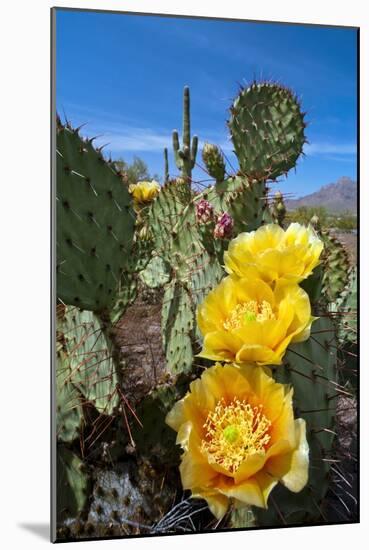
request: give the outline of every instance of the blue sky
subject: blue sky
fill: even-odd
[[[272,187],[298,197],[309,193],[345,175],[356,180],[356,111],[357,107],[356,58],[356,31],[352,29],[244,22],[221,21],[57,10],[57,70],[56,95],[58,113],[63,114],[76,126],[87,123],[82,132],[89,136],[100,135],[97,144],[109,144],[105,150],[115,158],[122,157],[129,162],[136,155],[144,159],[152,173],[163,174],[163,148],[167,145],[170,155],[170,174],[178,174],[171,150],[171,132],[175,128],[181,131],[183,86],[190,85],[192,133],[198,134],[201,143],[209,141],[220,145],[233,165],[237,167],[226,123],[228,110],[240,84],[245,85],[252,79],[274,79],[292,88],[300,98],[308,120],[306,154],[289,174],[286,180],[282,179]],[[193,179],[204,180],[207,176],[198,167],[193,174]],[[196,160],[202,163],[200,151]]]

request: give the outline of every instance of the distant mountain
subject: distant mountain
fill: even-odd
[[[286,207],[290,210],[294,210],[302,206],[312,207],[315,206],[320,206],[325,207],[330,213],[339,213],[345,211],[349,211],[355,214],[357,213],[357,183],[348,177],[342,177],[335,183],[331,183],[322,187],[317,191],[313,193],[297,199],[286,200]]]

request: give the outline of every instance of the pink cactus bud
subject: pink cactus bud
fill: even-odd
[[[216,225],[214,229],[214,238],[219,239],[229,238],[231,237],[234,225],[234,220],[227,212],[223,212],[222,214],[218,216]]]
[[[196,203],[196,217],[198,222],[201,223],[206,223],[212,219],[213,215],[213,211],[214,209],[212,204],[208,201],[204,199],[202,199]]]

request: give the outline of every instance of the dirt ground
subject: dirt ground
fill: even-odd
[[[119,345],[124,388],[125,394],[131,402],[136,403],[158,384],[165,382],[165,359],[162,346],[161,327],[161,292],[155,292],[148,300],[140,293],[134,304],[129,307],[118,323],[116,329],[116,340]]]

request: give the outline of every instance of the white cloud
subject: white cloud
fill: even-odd
[[[137,127],[124,124],[113,124],[105,125],[105,131],[101,132],[102,125],[91,124],[87,127],[82,129],[82,134],[90,135],[99,135],[95,142],[99,146],[107,143],[107,150],[114,152],[162,152],[165,147],[172,148],[172,130],[164,130],[156,131],[150,128]],[[225,139],[225,135],[206,134],[206,132],[200,132],[207,137],[199,140],[199,149],[201,150],[205,142],[209,142],[219,145],[225,153],[233,151],[233,146],[230,140]],[[181,146],[181,129],[179,135]]]
[[[314,142],[305,145],[304,150],[305,154],[310,155],[325,155],[329,154],[334,155],[355,155],[357,152],[357,147],[355,143],[342,143],[320,142]]]
[[[170,133],[157,133],[149,128],[131,128],[127,127],[117,132],[105,132],[104,135],[99,138],[99,142],[108,143],[108,149],[114,152],[123,151],[131,152],[156,151],[162,151],[164,147],[170,147],[171,141],[171,137]]]

